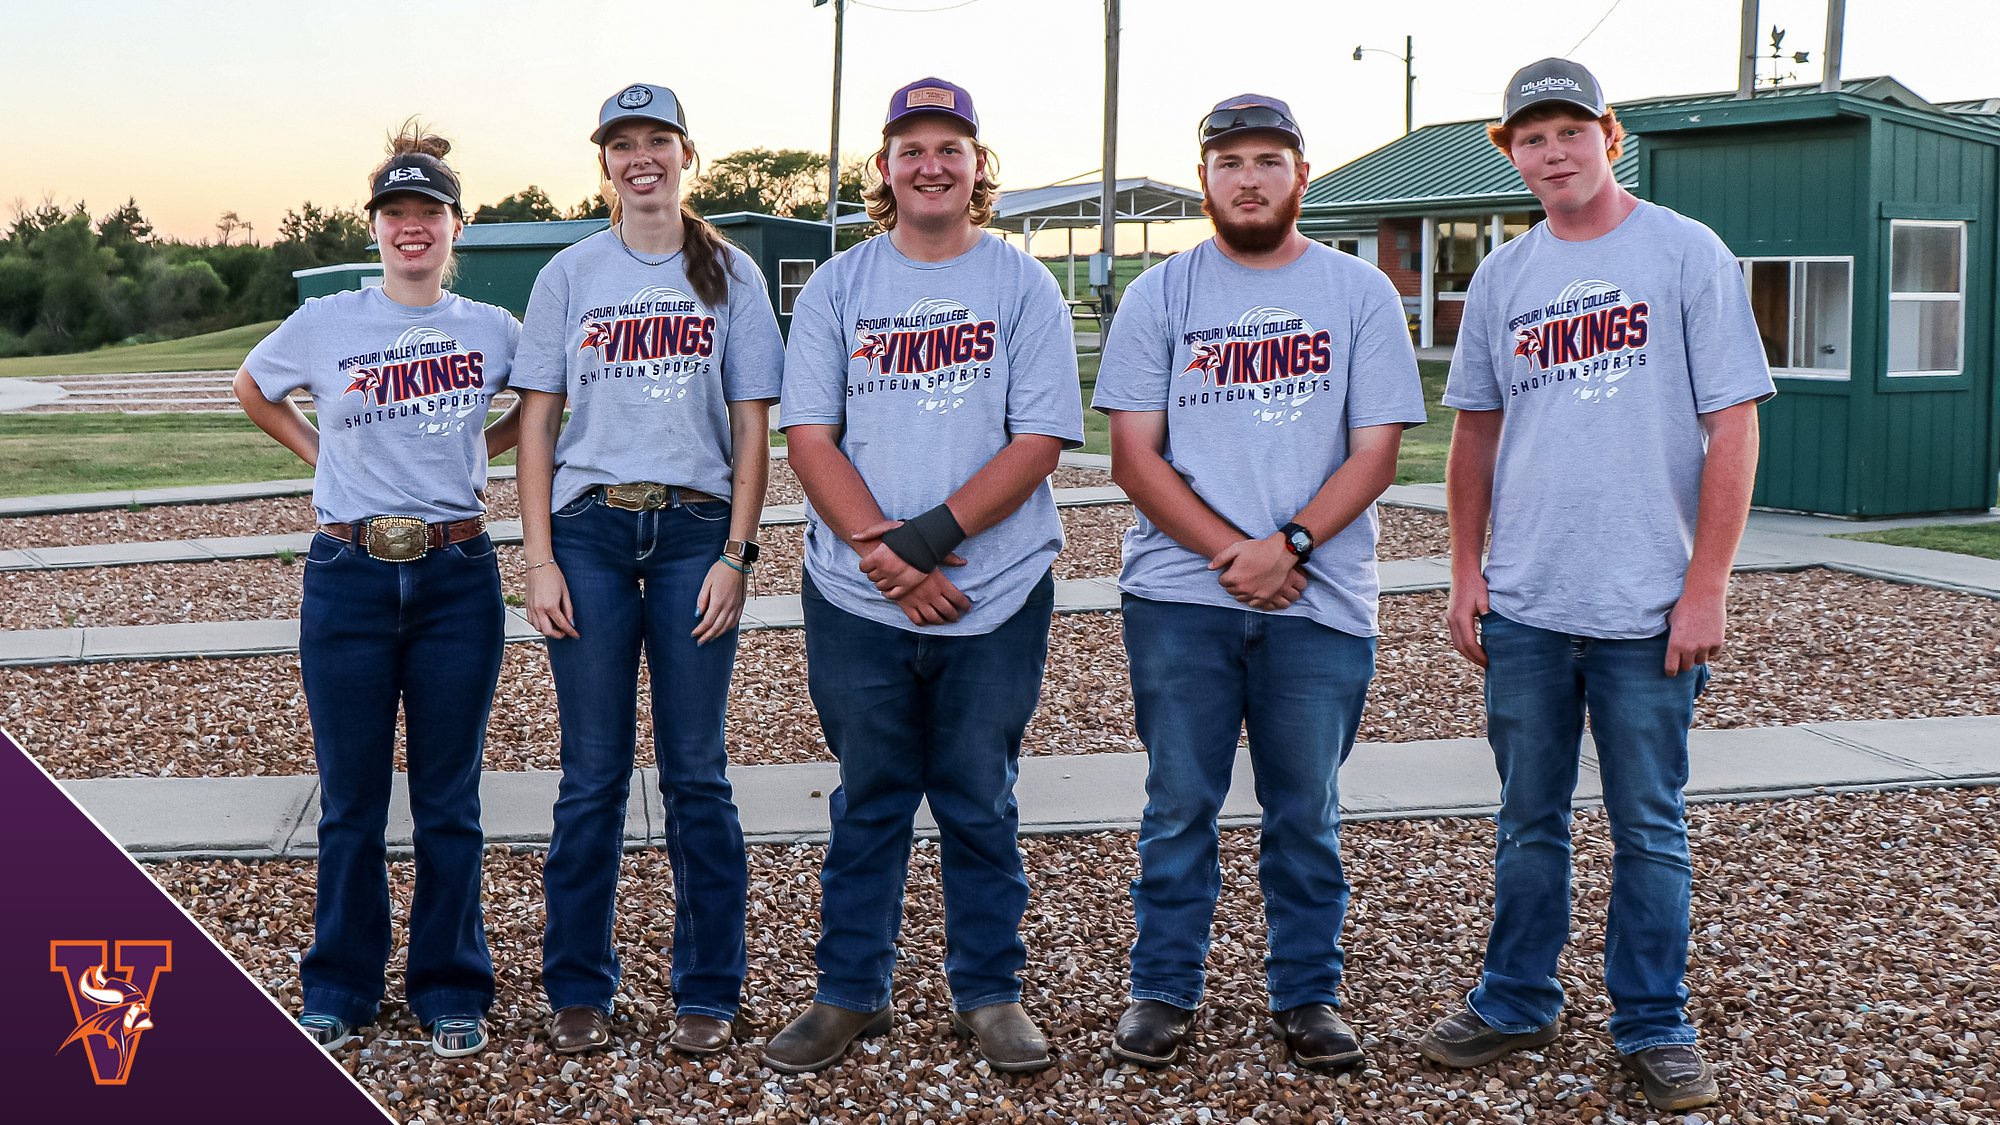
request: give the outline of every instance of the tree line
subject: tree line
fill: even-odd
[[[219,217],[214,238],[193,242],[158,237],[134,198],[96,218],[83,202],[68,204],[47,197],[33,207],[19,200],[0,244],[0,357],[73,352],[113,344],[167,339],[282,318],[297,305],[294,270],[372,260],[367,219],[352,208],[324,207],[308,202],[286,213],[273,241],[259,242],[254,227],[229,210]],[[706,216],[745,211],[823,220],[827,156],[809,151],[750,149],[716,159],[690,186],[684,198]],[[563,211],[537,186],[471,210],[471,222],[545,221],[609,216],[606,200],[598,193]],[[862,160],[843,168],[841,198],[857,205],[864,185]]]

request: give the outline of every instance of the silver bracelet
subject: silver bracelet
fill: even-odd
[[[546,566],[553,565],[555,561],[552,557],[551,559],[542,562],[526,565],[523,569],[523,573]]]

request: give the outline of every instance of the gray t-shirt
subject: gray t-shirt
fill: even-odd
[[[1489,256],[1472,279],[1443,403],[1456,409],[1505,411],[1493,491],[1491,544],[1485,570],[1494,611],[1543,630],[1610,639],[1638,639],[1666,632],[1668,614],[1681,596],[1693,545],[1706,441],[1697,416],[1773,395],[1774,389],[1737,260],[1716,235],[1700,223],[1642,201],[1616,229],[1594,240],[1566,243],[1539,224]]]
[[[313,397],[320,436],[312,500],[320,523],[349,523],[377,515],[414,516],[431,523],[481,516],[486,508],[477,493],[485,488],[488,460],[483,431],[492,397],[506,387],[521,326],[507,310],[450,294],[427,308],[395,303],[378,285],[308,300],[253,349],[244,363],[265,398],[276,403],[302,387]]]
[[[715,309],[703,305],[687,278],[682,254],[653,267],[634,259],[607,229],[564,249],[540,271],[530,299],[513,381],[516,388],[566,394],[570,417],[556,445],[552,505],[558,509],[595,485],[649,481],[690,488],[723,497],[731,496],[733,448],[726,403],[778,397],[784,350],[764,279],[749,255],[725,243],[729,276],[726,302]]]
[[[1316,242],[1295,262],[1276,269],[1251,269],[1229,259],[1211,239],[1142,273],[1125,294],[1106,345],[1092,406],[1103,411],[1164,411],[1168,429],[1162,455],[1207,506],[1251,538],[1268,536],[1297,515],[1348,457],[1349,430],[1385,424],[1421,425],[1427,414],[1401,302],[1387,276],[1371,265]],[[1376,517],[1372,506],[1334,537],[1316,547],[1306,566],[1309,581],[1301,598],[1279,613],[1303,617],[1356,636],[1377,633]],[[1223,589],[1205,557],[1174,540],[1141,513],[1125,537],[1120,589],[1142,598],[1248,610]]]
[[[1048,268],[990,234],[958,258],[936,263],[909,260],[882,234],[839,254],[811,277],[795,304],[784,374],[783,425],[820,424],[844,426],[839,443],[888,519],[909,519],[945,501],[1001,450],[1013,434],[1046,434],[1073,448],[1083,440],[1080,393],[1070,316]],[[1064,543],[1050,487],[1044,480],[1021,508],[957,548],[968,564],[945,572],[972,602],[972,608],[953,624],[923,627],[926,632],[954,635],[991,633],[1019,610]],[[901,628],[918,628],[865,579],[852,546],[840,541],[808,504],[807,571],[826,599],[846,612]]]

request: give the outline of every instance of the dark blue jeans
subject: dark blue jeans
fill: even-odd
[[[1607,640],[1550,632],[1489,613],[1480,621],[1489,663],[1485,687],[1489,732],[1502,785],[1502,804],[1496,820],[1495,913],[1481,982],[1467,1002],[1490,1026],[1518,1034],[1555,1021],[1565,997],[1555,973],[1570,931],[1571,813],[1586,713],[1595,744],[1613,845],[1613,878],[1605,939],[1604,978],[1615,1009],[1609,1024],[1616,1048],[1626,1054],[1665,1043],[1694,1043],[1697,1034],[1685,1015],[1692,876],[1682,794],[1688,778],[1687,736],[1695,699],[1708,681],[1706,665],[1669,677],[1664,672],[1668,635],[1638,640]]]
[[[303,580],[300,655],[320,783],[315,940],[300,966],[305,1009],[361,1025],[374,1021],[382,998],[391,934],[385,839],[390,800],[397,709],[404,712],[409,790],[414,824],[415,886],[410,914],[406,995],[412,1011],[424,1025],[444,1017],[484,1015],[494,996],[494,974],[482,924],[480,786],[484,735],[501,662],[504,612],[493,544],[485,534],[402,563],[369,559],[361,549],[321,533],[310,543]]]
[[[946,938],[945,969],[957,1011],[1019,1000],[1026,952],[1018,932],[1029,894],[1018,843],[1018,814],[1014,792],[1020,743],[1039,699],[1053,605],[1053,581],[1046,574],[1021,609],[992,633],[946,637],[882,624],[845,612],[825,600],[807,577],[803,594],[810,692],[830,747],[840,762],[840,784],[829,800],[832,829],[822,872],[822,934],[816,948],[819,1002],[861,1012],[888,1006],[916,811],[926,798],[939,827]]]
[[[738,1012],[745,974],[746,855],[727,767],[723,725],[738,636],[735,631],[704,646],[692,639],[699,588],[726,542],[731,506],[721,501],[639,512],[610,508],[594,492],[553,514],[552,548],[569,590],[578,637],[548,641],[560,716],[562,773],[545,873],[546,917],[543,981],[552,1009],[583,1005],[609,1011],[622,974],[612,935],[624,823],[635,756],[638,663],[643,650],[650,673],[654,747],[665,811],[668,856],[674,879],[675,922],[670,983],[677,1011],[732,1020]]]
[[[1247,726],[1256,793],[1263,811],[1259,871],[1268,929],[1267,990],[1273,1012],[1315,1003],[1336,1004],[1345,958],[1339,941],[1349,894],[1339,855],[1338,769],[1352,749],[1375,662],[1375,638],[1345,634],[1306,618],[1213,606],[1152,601],[1127,594],[1122,601],[1138,731],[1148,751],[1147,803],[1138,840],[1141,873],[1131,886],[1138,935],[1131,952],[1132,996],[1192,1009],[1200,1003],[1221,876],[1217,819],[1229,788],[1239,737]]]

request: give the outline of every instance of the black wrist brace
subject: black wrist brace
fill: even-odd
[[[967,536],[947,506],[941,504],[882,534],[882,542],[909,565],[925,573],[932,573]]]

